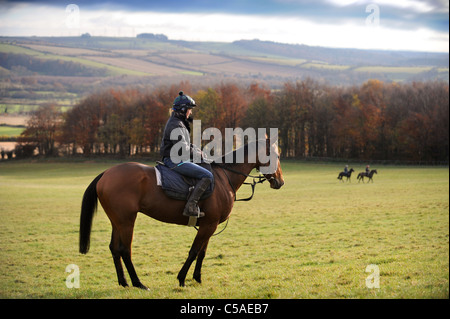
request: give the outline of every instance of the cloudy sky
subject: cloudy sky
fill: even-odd
[[[94,36],[112,36],[133,37],[140,33],[162,33],[174,40],[209,41],[231,42],[242,39],[256,39],[296,44],[319,46],[369,49],[449,52],[449,0],[218,0],[151,0],[147,1],[127,0],[78,0],[60,1],[0,0],[0,36],[77,36],[87,32]]]

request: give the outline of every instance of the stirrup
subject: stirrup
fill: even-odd
[[[184,210],[183,215],[189,217],[193,217],[200,218],[205,216],[205,213],[201,212],[199,207],[197,204],[196,207],[197,208],[195,213],[193,214],[192,215],[189,211],[185,211]]]

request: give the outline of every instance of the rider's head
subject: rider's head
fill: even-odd
[[[188,95],[184,95],[183,91],[180,91],[178,96],[175,99],[173,103],[172,110],[175,112],[183,114],[186,116],[186,113],[191,109],[195,107],[196,105],[195,101],[189,96]]]

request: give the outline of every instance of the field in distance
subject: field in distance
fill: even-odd
[[[55,103],[64,111],[72,107],[83,97],[93,92],[113,87],[131,87],[150,88],[187,80],[196,87],[227,81],[250,83],[256,81],[268,84],[273,90],[281,87],[284,82],[309,78],[334,85],[349,85],[360,84],[372,79],[389,82],[441,80],[448,82],[449,67],[448,54],[432,53],[339,49],[286,44],[255,40],[243,40],[230,43],[220,42],[197,42],[135,38],[81,37],[0,37],[0,82],[2,86],[0,106],[0,117],[4,114],[26,114],[45,103]]]

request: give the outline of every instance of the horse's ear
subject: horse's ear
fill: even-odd
[[[269,138],[267,132],[265,133],[266,147],[266,155],[267,153],[270,149],[270,143]]]
[[[272,137],[271,137],[270,141],[271,145],[277,142],[278,138],[278,134],[276,135]]]
[[[272,145],[275,142],[274,139],[269,138],[268,134],[266,133],[265,132],[266,146],[266,151],[267,153],[265,154],[270,154],[270,150]]]
[[[270,143],[270,145],[274,144],[277,140],[277,136],[274,136],[270,138],[269,137],[267,133],[265,133],[265,138],[268,143]]]

